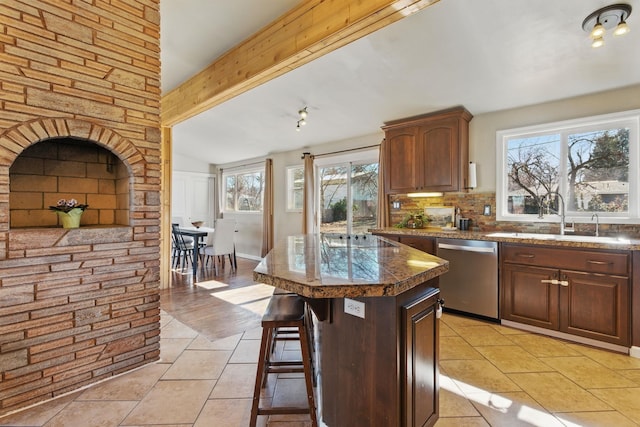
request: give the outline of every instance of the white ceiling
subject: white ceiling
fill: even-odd
[[[626,0],[634,9],[628,22],[632,32],[622,37],[605,36],[605,47],[591,49],[588,34],[581,29],[582,20],[596,9],[613,2],[600,0],[441,0],[434,5],[175,126],[173,130],[174,149],[176,153],[214,164],[221,164],[377,133],[384,122],[462,104],[474,115],[581,95],[640,83],[640,0]],[[171,90],[231,48],[295,5],[297,0],[161,0],[161,50],[163,91]],[[308,124],[296,133],[297,111],[306,105],[309,111]]]

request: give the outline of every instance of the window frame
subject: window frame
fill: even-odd
[[[304,195],[304,165],[296,165],[294,166],[288,166],[285,171],[286,175],[286,212],[299,213],[303,212],[303,206],[300,206],[300,208],[292,207],[294,200],[293,175],[294,171],[298,169],[302,171],[302,183],[303,181],[302,190]]]
[[[371,163],[378,163],[378,168],[380,163],[379,154],[379,147],[371,149],[356,150],[352,152],[320,157],[314,159],[314,186],[315,198],[314,203],[316,210],[316,219],[318,230],[320,230],[322,226],[321,189],[320,168],[330,167],[347,166],[350,172],[352,165],[366,164]],[[347,228],[346,233],[352,233],[353,220],[352,215],[352,209],[347,209]],[[347,200],[351,200],[351,185],[347,185]]]
[[[261,196],[260,210],[238,210],[238,196],[234,197],[235,205],[233,210],[227,209],[227,178],[235,175],[237,184],[238,176],[259,173],[264,181],[264,168],[260,167],[254,167],[256,168],[234,169],[230,171],[223,171],[222,176],[222,197],[223,202],[221,208],[222,213],[245,214],[260,214],[263,212],[264,204],[264,191],[262,191]]]
[[[542,219],[533,214],[509,214],[508,209],[507,144],[510,139],[538,136],[553,133],[561,134],[561,168],[559,188],[563,199],[567,199],[568,184],[566,171],[567,151],[565,135],[591,131],[595,128],[629,127],[629,189],[628,212],[624,213],[617,213],[597,212],[599,219],[601,223],[621,224],[633,224],[640,223],[640,140],[639,136],[640,128],[640,109],[554,122],[496,131],[496,221],[525,222],[559,222],[559,214],[545,214]],[[565,216],[567,221],[581,223],[591,222],[592,212],[582,212],[568,211]]]

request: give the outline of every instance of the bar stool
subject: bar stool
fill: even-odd
[[[277,294],[272,296],[262,319],[262,326],[263,330],[254,391],[250,423],[250,427],[256,427],[257,415],[294,414],[309,414],[312,422],[312,427],[317,427],[316,412],[313,385],[313,373],[310,348],[310,343],[307,331],[306,318],[306,305],[303,299],[294,294]],[[293,373],[300,372],[304,373],[307,395],[308,407],[304,408],[287,406],[283,407],[260,407],[260,398],[261,390],[265,383],[267,375],[271,373]],[[279,328],[296,328],[297,335],[300,342],[302,359],[298,361],[278,361],[272,360],[274,339]]]

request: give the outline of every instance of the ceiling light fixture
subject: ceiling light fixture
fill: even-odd
[[[305,126],[307,123],[306,119],[308,115],[307,109],[306,105],[304,108],[298,111],[299,118],[297,121],[296,131],[300,131],[301,130],[301,126]]]
[[[632,7],[627,4],[613,4],[615,5],[606,6],[595,11],[586,17],[582,24],[583,30],[589,33],[592,40],[591,46],[595,48],[604,45],[604,35],[606,31],[615,28],[613,32],[617,36],[627,34],[630,30],[626,22],[632,11]]]

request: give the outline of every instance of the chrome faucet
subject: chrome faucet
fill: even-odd
[[[543,218],[543,213],[544,199],[551,194],[555,194],[560,200],[560,208],[558,213],[561,217],[560,222],[560,234],[563,235],[565,234],[565,203],[563,198],[560,193],[553,191],[555,192],[550,192],[545,195],[541,197],[540,203],[539,218]],[[572,229],[566,231],[574,231]]]
[[[594,213],[591,218],[592,221],[594,218],[594,216],[596,220],[595,235],[597,238],[599,235],[599,217],[597,213]]]

